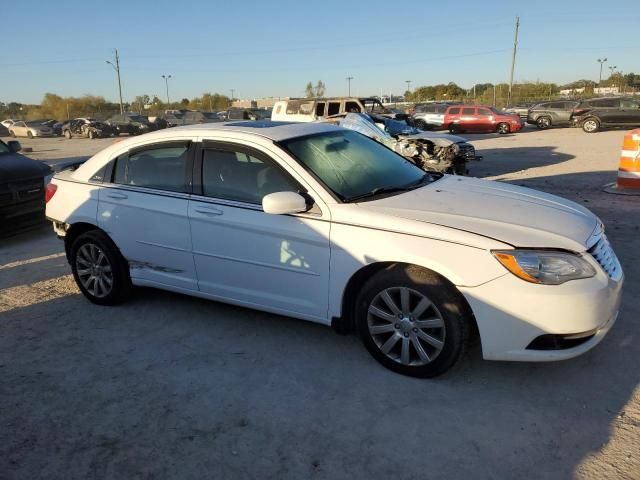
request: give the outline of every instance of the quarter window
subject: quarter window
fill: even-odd
[[[188,192],[186,180],[188,157],[188,144],[179,145],[173,144],[171,145],[155,147],[120,156],[116,161],[113,177],[113,183],[158,189],[177,192]]]
[[[297,184],[289,177],[271,160],[261,155],[257,156],[245,152],[222,149],[206,149],[203,155],[202,178],[203,194],[208,197],[218,198],[260,205],[264,196],[274,192],[287,191],[299,192]]]

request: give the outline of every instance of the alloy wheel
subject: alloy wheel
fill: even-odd
[[[434,304],[423,294],[407,287],[390,287],[377,294],[369,305],[367,315],[367,323],[369,334],[380,351],[389,358],[398,363],[409,366],[423,366],[433,361],[441,352],[445,343],[446,330],[443,317]]]
[[[583,127],[587,132],[593,132],[597,130],[597,122],[594,120],[588,120],[584,122]]]
[[[84,243],[78,250],[75,258],[77,275],[83,287],[92,295],[98,298],[102,298],[108,295],[112,290],[114,278],[110,262],[106,255],[98,245],[91,243]]]

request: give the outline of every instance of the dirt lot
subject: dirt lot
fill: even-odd
[[[594,210],[603,219],[626,272],[625,294],[618,322],[602,344],[578,359],[552,364],[501,363],[481,361],[478,347],[450,374],[435,380],[417,380],[396,375],[379,366],[353,336],[340,336],[318,325],[158,291],[141,289],[132,301],[118,308],[99,307],[86,302],[71,281],[61,245],[47,227],[0,242],[0,478],[184,478],[325,478],[543,478],[640,479],[640,392],[638,388],[640,348],[640,266],[636,258],[640,247],[640,198],[604,194],[600,187],[614,180],[622,137],[621,131],[589,135],[574,129],[539,131],[528,129],[517,136],[470,135],[484,159],[470,168],[473,175],[530,186],[572,199]],[[34,159],[65,158],[91,154],[114,140],[23,140],[34,149]]]

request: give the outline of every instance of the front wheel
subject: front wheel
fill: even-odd
[[[33,137],[33,133],[30,131],[27,132],[27,137],[30,139],[34,138]]]
[[[15,132],[11,130],[10,133],[9,131],[11,137],[14,138],[16,138],[16,136]]]
[[[74,278],[78,286],[86,298],[91,302],[102,305],[115,305],[124,301],[131,295],[132,287],[128,265],[116,246],[108,236],[99,230],[92,230],[81,235],[74,241],[70,250],[69,258]]]
[[[450,369],[462,356],[468,344],[470,329],[470,321],[461,295],[441,277],[433,272],[416,266],[394,265],[373,276],[364,286],[357,299],[356,319],[360,335],[365,346],[372,356],[387,368],[401,374],[417,377],[435,377]]]
[[[457,134],[462,133],[462,128],[457,124],[453,123],[449,125],[448,129],[451,134]]]
[[[582,127],[583,131],[587,133],[594,133],[599,131],[600,129],[600,123],[597,119],[593,118],[589,118],[583,122]]]
[[[499,123],[497,127],[497,133],[502,135],[510,133],[510,128],[508,124],[506,123]]]
[[[88,133],[88,138],[92,140],[95,138],[95,134],[94,132],[90,130]]]
[[[69,140],[72,138],[72,135],[70,131],[68,130],[67,129],[64,133],[65,138]]]

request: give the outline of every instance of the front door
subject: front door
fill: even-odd
[[[630,99],[621,99],[621,124],[633,126],[640,126],[640,100]]]
[[[191,250],[188,210],[192,157],[190,153],[190,143],[185,140],[147,145],[142,149],[129,151],[116,158],[109,180],[99,192],[98,224],[114,241],[129,264],[132,278],[154,282],[164,285],[190,290],[198,290]]]
[[[227,143],[205,142],[196,160],[195,186],[201,194],[192,198],[189,207],[194,260],[197,270],[199,290],[214,296],[244,305],[313,320],[326,320],[328,301],[330,244],[329,239],[330,224],[319,209],[301,215],[273,215],[264,213],[261,206],[262,198],[271,192],[305,190],[277,162],[263,151]]]

